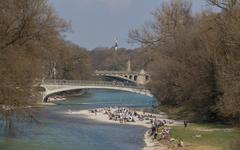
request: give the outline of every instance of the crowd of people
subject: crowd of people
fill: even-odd
[[[109,120],[118,121],[123,124],[127,122],[130,122],[143,121],[148,124],[151,124],[150,132],[149,133],[153,140],[158,140],[158,141],[162,140],[175,141],[175,139],[171,138],[171,128],[167,125],[175,123],[172,121],[167,119],[163,119],[158,116],[158,115],[150,113],[144,112],[139,112],[135,110],[137,109],[122,107],[107,107],[105,108],[101,108],[89,110],[90,112],[96,115],[99,113],[101,113],[107,115]],[[179,140],[178,145],[179,146],[183,147],[183,143],[182,140]],[[187,122],[184,121],[185,128],[187,126]]]
[[[162,140],[166,140],[170,142],[172,142],[177,141],[173,138],[171,138],[171,133],[170,135],[171,130],[172,129],[165,124],[168,123],[164,120],[156,120],[156,119],[150,123],[152,123],[152,126],[150,132],[150,136],[154,137],[153,138],[153,140],[158,140],[158,141]],[[184,145],[183,146],[183,141],[180,139],[178,139],[177,142],[178,142],[177,146],[179,147],[183,147]],[[184,121],[184,125],[186,129],[187,126],[187,121]]]
[[[105,107],[107,108],[102,108],[90,110],[90,112],[95,114],[96,115],[101,112],[107,115],[108,115],[109,120],[119,121],[120,123],[131,122],[135,122],[136,120],[141,121],[148,121],[148,123],[152,123],[154,122],[157,124],[166,124],[168,122],[166,120],[160,120],[160,118],[156,117],[158,116],[151,113],[150,113],[142,112],[144,113],[139,113],[134,109],[132,109],[124,107]],[[169,120],[168,123],[173,123],[170,121]]]
[[[153,138],[153,139],[157,139],[161,140],[162,139],[169,140],[170,138],[170,127],[166,127],[165,124],[166,126],[166,122],[164,119],[163,121],[159,120],[156,120],[152,121],[151,133],[149,134],[154,137]]]

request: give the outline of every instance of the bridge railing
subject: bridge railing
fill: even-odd
[[[141,90],[139,89],[145,90],[145,87],[143,86],[134,86],[125,84],[121,82],[117,82],[103,81],[89,81],[73,80],[46,80],[42,81],[42,84],[49,85],[62,85],[79,86],[100,86],[117,87],[122,87],[136,89]]]
[[[140,72],[132,71],[131,72],[125,71],[101,71],[97,70],[96,69],[95,74],[134,74],[138,75],[139,73]]]

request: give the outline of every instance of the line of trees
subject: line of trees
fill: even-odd
[[[52,51],[48,51],[48,54],[43,56],[43,60],[44,64],[43,67],[44,73],[43,77],[47,79],[55,79],[76,80],[86,80],[91,79],[92,75],[92,68],[90,58],[86,49],[84,48],[79,47],[79,46],[68,41],[65,41],[61,39],[56,40],[52,42],[57,42],[50,49],[54,50]]]
[[[127,60],[131,58],[134,70],[139,70],[143,68],[151,72],[153,81],[149,86],[152,91],[162,104],[177,106],[183,106],[194,112],[199,119],[206,120],[230,120],[234,122],[240,122],[240,39],[240,4],[239,0],[208,0],[209,4],[219,8],[219,12],[205,11],[197,15],[193,15],[191,11],[191,2],[182,0],[174,0],[170,3],[166,3],[153,14],[155,18],[154,22],[150,23],[144,25],[143,29],[130,31],[129,36],[132,41],[141,43],[142,47],[133,51],[121,48],[118,52],[107,48],[99,48],[87,53],[85,49],[64,40],[61,36],[61,32],[67,31],[70,25],[65,21],[57,16],[49,5],[47,0],[5,0],[0,2],[0,114],[0,118],[4,118],[6,124],[9,129],[12,125],[12,116],[23,118],[33,118],[28,109],[18,109],[35,103],[39,92],[35,85],[43,78],[62,79],[78,79],[85,80],[91,78],[92,70],[125,70]]]
[[[141,43],[143,48],[150,53],[152,53],[151,58],[148,64],[148,68],[151,72],[153,82],[149,85],[155,95],[162,104],[180,107],[184,107],[194,113],[198,120],[209,121],[223,120],[231,121],[235,123],[240,123],[240,31],[240,4],[239,0],[208,0],[207,2],[214,7],[218,7],[218,12],[210,11],[205,11],[194,16],[191,11],[191,2],[182,0],[173,0],[169,3],[166,3],[160,8],[156,10],[153,14],[155,18],[153,22],[145,24],[142,29],[134,29],[129,32],[129,36],[132,41]]]
[[[0,3],[0,79],[0,118],[8,129],[12,127],[12,119],[20,118],[21,120],[25,118],[33,118],[32,113],[29,113],[30,109],[20,109],[37,102],[39,92],[36,85],[44,78],[75,79],[87,79],[91,71],[90,67],[90,63],[85,49],[81,48],[66,41],[62,38],[60,33],[69,30],[69,23],[58,17],[46,0],[2,0]],[[56,71],[55,77],[52,76],[52,71],[54,67]]]
[[[131,66],[132,70],[136,71],[140,71],[142,69],[147,69],[147,62],[149,62],[150,55],[148,52],[141,48],[134,49],[132,50],[130,49],[120,48],[116,51],[112,48],[104,48],[98,47],[100,48],[96,48],[88,52],[92,64],[92,68],[95,70],[109,70],[122,71],[127,69],[127,61],[130,60],[131,60]]]

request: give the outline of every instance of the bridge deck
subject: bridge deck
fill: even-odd
[[[145,89],[145,87],[140,85],[132,86],[134,85],[128,85],[121,82],[117,82],[103,81],[88,81],[72,80],[44,80],[42,83],[42,85],[61,85],[78,86],[100,86],[117,87],[122,87],[136,89]]]
[[[99,81],[86,81],[68,80],[44,80],[43,82],[42,80],[41,86],[45,88],[45,92],[43,94],[43,101],[46,102],[49,95],[50,95],[61,92],[66,91],[80,89],[104,89],[119,90],[131,92],[153,97],[149,90],[145,89],[144,86],[137,86],[127,85],[123,83],[119,82],[115,82]]]

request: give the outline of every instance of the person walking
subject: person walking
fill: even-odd
[[[186,129],[188,125],[188,121],[186,120],[184,120],[184,126]]]

